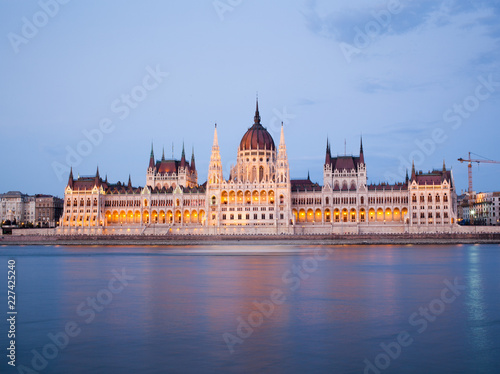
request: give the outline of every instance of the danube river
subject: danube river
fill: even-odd
[[[0,298],[2,303],[0,372],[8,373],[371,373],[500,373],[500,245],[406,246],[306,246],[208,245],[188,247],[112,247],[0,246]],[[15,266],[15,314],[8,314],[8,261]]]

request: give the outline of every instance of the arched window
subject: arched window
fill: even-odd
[[[215,205],[216,203],[216,196],[212,196],[212,205]]]
[[[264,175],[264,169],[261,165],[259,168],[259,182],[263,181]]]
[[[432,202],[433,198],[432,200],[432,196],[430,193],[428,196],[428,202]]]
[[[416,203],[417,202],[417,198],[415,194],[413,194],[412,197],[412,202]]]
[[[360,198],[360,203],[363,204],[364,204],[364,198],[362,195]]]
[[[328,205],[329,205],[329,197],[326,197],[325,200],[325,204]]]
[[[443,197],[443,202],[446,202],[444,203],[448,202],[448,197],[446,193],[445,193]]]

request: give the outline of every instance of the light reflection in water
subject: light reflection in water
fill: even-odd
[[[333,247],[326,259],[312,263],[315,247],[239,246],[235,247],[157,247],[153,248],[117,247],[51,247],[1,248],[0,257],[5,260],[14,255],[18,260],[20,305],[23,319],[19,321],[18,354],[19,362],[30,363],[32,349],[40,349],[49,342],[46,334],[61,331],[67,321],[78,321],[82,331],[49,365],[47,372],[95,373],[220,372],[362,372],[364,358],[372,359],[381,351],[380,344],[390,342],[403,330],[409,331],[416,340],[390,367],[386,372],[497,372],[499,364],[494,352],[500,349],[500,333],[499,329],[500,313],[497,272],[500,267],[498,246],[397,246]],[[452,281],[457,276],[468,288],[420,336],[408,321],[410,315],[439,296],[445,279]],[[75,309],[107,286],[114,270],[124,269],[136,278],[88,323]],[[222,335],[227,332],[237,335],[239,319],[248,320],[249,315],[258,310],[255,303],[269,302],[272,290],[280,290],[286,299],[283,304],[274,306],[273,311],[230,353]],[[303,272],[306,264],[313,267]]]

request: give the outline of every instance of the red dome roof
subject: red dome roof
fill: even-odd
[[[275,150],[275,145],[272,137],[266,129],[261,125],[260,121],[260,117],[257,103],[256,111],[254,119],[254,123],[252,127],[250,127],[244,135],[240,143],[239,150],[253,150],[260,149]]]

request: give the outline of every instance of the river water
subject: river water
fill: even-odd
[[[282,246],[242,245],[238,246],[174,247],[79,247],[45,246],[0,247],[0,300],[2,304],[0,372],[7,373],[324,373],[500,373],[500,245],[417,246]],[[14,259],[16,272],[15,367],[8,365],[9,331],[7,292],[8,261]]]

